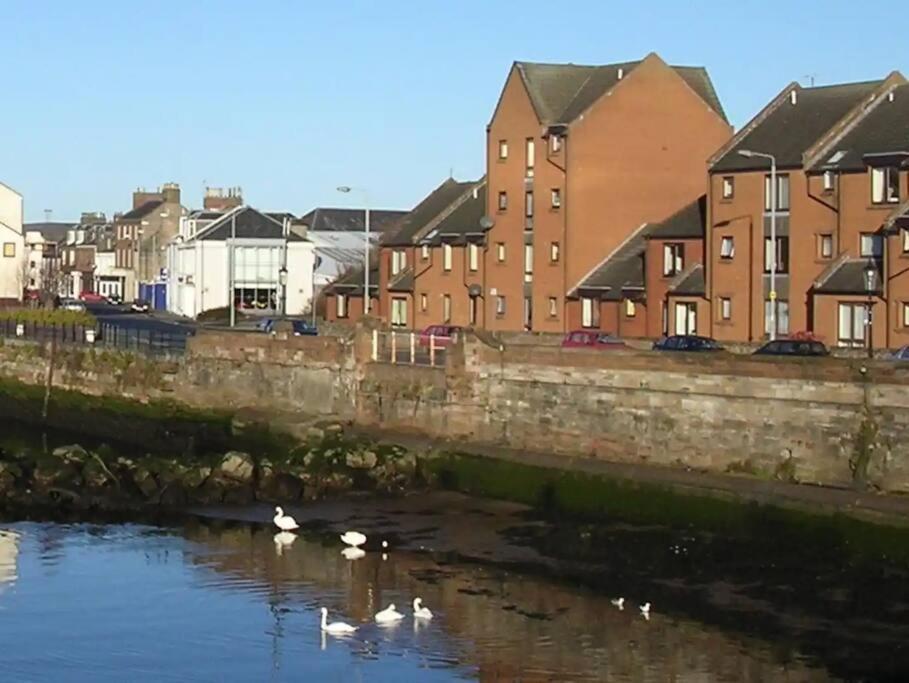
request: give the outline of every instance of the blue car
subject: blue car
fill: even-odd
[[[295,336],[316,336],[318,333],[317,328],[308,321],[296,319],[288,320],[292,326],[293,332]],[[274,332],[276,320],[269,318],[258,323],[257,328],[266,333],[270,333]]]

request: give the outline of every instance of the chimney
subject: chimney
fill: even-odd
[[[214,188],[206,187],[203,202],[203,209],[213,211],[228,211],[243,204],[242,191],[240,187],[235,187],[227,188],[226,192],[223,188]]]
[[[173,204],[180,205],[180,196],[181,196],[179,184],[175,183],[166,183],[162,186],[160,195],[162,200],[167,204]]]
[[[796,105],[797,103],[797,91],[794,89],[790,91],[790,101],[791,105]]]
[[[151,192],[147,191],[143,188],[137,188],[133,193],[133,201],[132,208],[135,209],[150,201],[162,200],[161,192]]]

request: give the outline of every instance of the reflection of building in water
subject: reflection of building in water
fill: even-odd
[[[313,610],[313,629],[316,623],[315,607],[325,604],[349,622],[370,623],[374,613],[394,600],[400,608],[418,594],[437,616],[428,627],[408,631],[424,657],[472,668],[482,680],[595,680],[610,681],[673,680],[680,681],[735,680],[809,681],[828,679],[828,673],[800,661],[796,652],[788,662],[780,661],[772,643],[732,633],[695,621],[662,616],[657,605],[650,621],[643,620],[634,604],[623,612],[611,605],[608,597],[535,577],[471,565],[437,564],[430,556],[394,551],[384,563],[379,552],[352,563],[343,558],[337,546],[325,546],[301,536],[292,547],[276,552],[272,531],[244,526],[222,529],[201,526],[185,532],[195,543],[184,557],[205,572],[203,580],[223,588],[261,593],[276,614],[282,614],[281,606],[302,603]]]
[[[7,530],[0,530],[0,594],[7,588],[17,580],[17,568],[19,549],[19,534],[15,532]]]

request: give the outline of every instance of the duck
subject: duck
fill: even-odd
[[[422,602],[421,598],[417,597],[413,599],[413,609],[414,617],[420,619],[432,619],[433,615],[430,609],[422,606]]]
[[[640,611],[643,615],[648,616],[649,616],[651,607],[651,603],[649,602],[645,602],[645,603],[639,606]]]
[[[613,599],[611,600],[611,604],[615,606],[620,610],[624,610],[624,601],[625,601],[624,597],[618,597],[620,598]]]
[[[343,534],[340,537],[343,543],[350,546],[357,547],[366,543],[367,537],[362,533],[354,531],[348,531]]]
[[[379,623],[393,623],[402,620],[405,616],[404,614],[397,612],[395,604],[391,603],[386,609],[375,614],[375,621]]]
[[[328,612],[327,608],[323,607],[321,609],[321,631],[336,635],[343,634],[349,634],[356,631],[357,627],[351,625],[343,622],[339,622],[327,623],[327,618]]]
[[[276,526],[283,531],[292,531],[300,528],[299,526],[293,517],[284,514],[283,509],[279,506],[274,509],[276,513],[273,521]]]
[[[357,560],[365,557],[366,553],[365,551],[359,548],[355,547],[345,547],[341,552],[342,556],[348,560]]]

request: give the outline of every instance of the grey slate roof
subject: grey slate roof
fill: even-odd
[[[196,238],[202,240],[225,240],[230,239],[233,233],[237,238],[252,239],[283,239],[283,225],[278,221],[250,207],[242,207],[224,215],[201,231]],[[291,231],[288,235],[288,241],[305,241],[303,238]]]
[[[424,243],[440,244],[442,242],[455,242],[471,236],[479,236],[485,233],[486,229],[482,228],[480,224],[481,219],[486,215],[486,182],[484,178],[475,185],[475,192],[469,192],[460,198],[456,207],[444,218],[435,225],[430,232],[420,237],[419,242]]]
[[[459,182],[449,177],[427,196],[415,207],[398,221],[392,228],[387,231],[382,240],[382,245],[395,246],[409,245],[422,236],[426,229],[443,219],[447,210],[451,209],[454,202],[467,192],[475,184],[471,182]]]
[[[78,223],[51,222],[39,222],[35,223],[26,223],[22,225],[25,232],[39,232],[47,242],[61,242],[66,240],[68,229],[73,229],[77,227]]]
[[[866,294],[864,271],[870,260],[866,258],[846,258],[833,264],[821,274],[815,282],[813,292],[820,294]],[[876,269],[878,273],[876,293],[880,293],[881,279],[879,265]]]
[[[881,97],[877,103],[856,125],[831,147],[830,151],[815,165],[815,169],[863,170],[865,166],[862,157],[867,154],[882,154],[892,152],[904,152],[909,154],[909,83],[895,87],[892,91],[893,102],[886,96]]]
[[[572,294],[576,295],[586,290],[599,292],[603,300],[620,300],[624,298],[623,290],[640,290],[644,289],[644,255],[646,248],[646,238],[656,225],[644,224],[607,257],[586,277],[575,288]]]
[[[747,149],[775,155],[780,168],[796,168],[802,165],[802,155],[848,113],[874,92],[884,81],[877,80],[865,82],[805,88],[795,85],[786,91],[795,90],[797,97],[796,105],[791,104],[788,93],[780,97],[776,107],[767,113],[764,118],[744,128],[745,134],[710,167],[713,172],[740,171],[769,168],[768,161],[761,158],[747,158],[739,155],[738,150]]]
[[[414,288],[414,280],[415,282],[414,272],[412,267],[407,267],[391,279],[388,284],[387,287],[389,291],[400,292],[412,292]]]
[[[705,234],[706,218],[706,194],[697,199],[658,224],[648,235],[648,239],[668,239],[703,238]]]
[[[541,121],[547,124],[570,123],[619,82],[619,72],[621,68],[624,78],[640,64],[641,60],[603,65],[552,64],[527,62],[516,62],[516,66],[522,76],[534,107]],[[706,69],[699,67],[671,66],[701,98],[709,106],[725,121],[726,116]]]
[[[137,207],[119,216],[120,220],[134,220],[143,218],[158,207],[165,203],[161,200],[150,200]]]
[[[312,210],[299,219],[299,223],[306,225],[308,230],[315,231],[344,231],[348,232],[365,230],[365,210],[361,209],[331,208],[324,208],[320,207]],[[370,232],[384,233],[406,214],[405,210],[370,210]]]
[[[335,292],[355,296],[362,296],[363,292],[364,270],[362,266],[357,268],[353,268],[330,284],[323,290],[327,293],[331,293]],[[378,261],[374,261],[371,265],[370,272],[370,293],[374,295],[378,288],[379,274]]]
[[[704,268],[702,264],[695,264],[680,275],[678,279],[669,289],[672,295],[695,296],[704,296],[705,292],[705,285]]]

